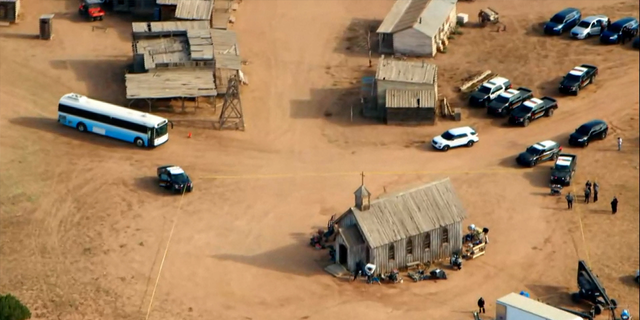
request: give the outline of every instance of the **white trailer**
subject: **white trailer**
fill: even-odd
[[[511,293],[497,300],[496,309],[496,320],[583,320],[582,318],[570,313],[535,300],[530,298],[525,297],[515,293]]]

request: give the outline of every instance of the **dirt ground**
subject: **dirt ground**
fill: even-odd
[[[356,118],[350,123],[349,110],[360,77],[372,72],[361,45],[348,29],[385,16],[393,1],[281,0],[242,2],[235,25],[250,85],[241,89],[247,131],[234,133],[176,125],[167,144],[153,150],[139,150],[129,144],[77,132],[57,124],[57,100],[65,93],[76,92],[114,103],[124,104],[123,72],[131,56],[130,25],[126,17],[111,15],[102,22],[91,23],[78,19],[76,1],[24,1],[22,22],[0,30],[0,254],[0,291],[15,294],[32,309],[35,319],[144,319],[172,224],[177,221],[149,319],[469,319],[480,295],[488,302],[488,320],[498,297],[525,289],[543,301],[574,307],[567,297],[576,287],[577,259],[587,260],[612,296],[639,317],[638,287],[631,278],[639,266],[638,52],[627,46],[600,46],[595,39],[580,41],[540,36],[540,23],[565,6],[580,7],[584,15],[605,14],[614,19],[639,13],[638,1],[529,1],[483,0],[459,4],[458,11],[473,14],[487,5],[499,11],[508,31],[499,34],[492,29],[468,28],[449,45],[449,52],[432,59],[439,67],[440,91],[465,110],[462,124],[444,120],[428,127],[391,127]],[[376,286],[340,281],[323,272],[329,254],[308,247],[309,233],[351,205],[361,170],[368,173],[365,183],[375,196],[450,176],[469,213],[467,224],[490,227],[492,237],[487,254],[441,282]],[[536,95],[554,95],[558,80],[569,69],[584,62],[600,66],[599,80],[576,97],[559,97],[559,112],[526,128],[510,128],[460,104],[453,90],[467,75],[490,69],[511,79],[514,85],[534,88]],[[576,204],[573,212],[566,210],[564,199],[547,196],[548,163],[533,169],[517,169],[513,164],[515,155],[534,142],[550,139],[566,144],[569,133],[580,124],[597,117],[610,123],[609,137],[584,149],[565,148],[579,157],[576,189],[588,179],[600,182],[602,200],[592,205]],[[184,198],[164,194],[155,183],[155,167],[167,163],[182,165],[195,180],[195,191]],[[424,144],[447,128],[462,125],[476,126],[482,141],[473,148],[437,153]],[[53,41],[35,40],[40,14],[55,12]],[[608,203],[615,194],[620,201],[619,214],[611,216]],[[624,138],[623,152],[616,152],[616,136]]]

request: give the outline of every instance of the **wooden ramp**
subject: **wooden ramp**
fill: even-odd
[[[342,265],[338,264],[333,264],[328,266],[324,269],[324,270],[335,277],[339,278],[350,277],[351,275],[348,270],[345,269]]]

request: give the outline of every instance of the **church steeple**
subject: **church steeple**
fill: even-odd
[[[361,174],[361,186],[354,192],[355,198],[355,206],[358,210],[363,211],[365,211],[369,209],[370,205],[370,198],[371,194],[370,193],[367,189],[364,184],[364,178],[365,176],[363,171]]]

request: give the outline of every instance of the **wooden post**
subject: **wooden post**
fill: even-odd
[[[353,105],[351,105],[350,112],[350,122],[353,122]]]
[[[372,66],[372,56],[371,41],[371,31],[369,28],[367,36],[367,44],[369,63],[369,68],[373,67]]]

